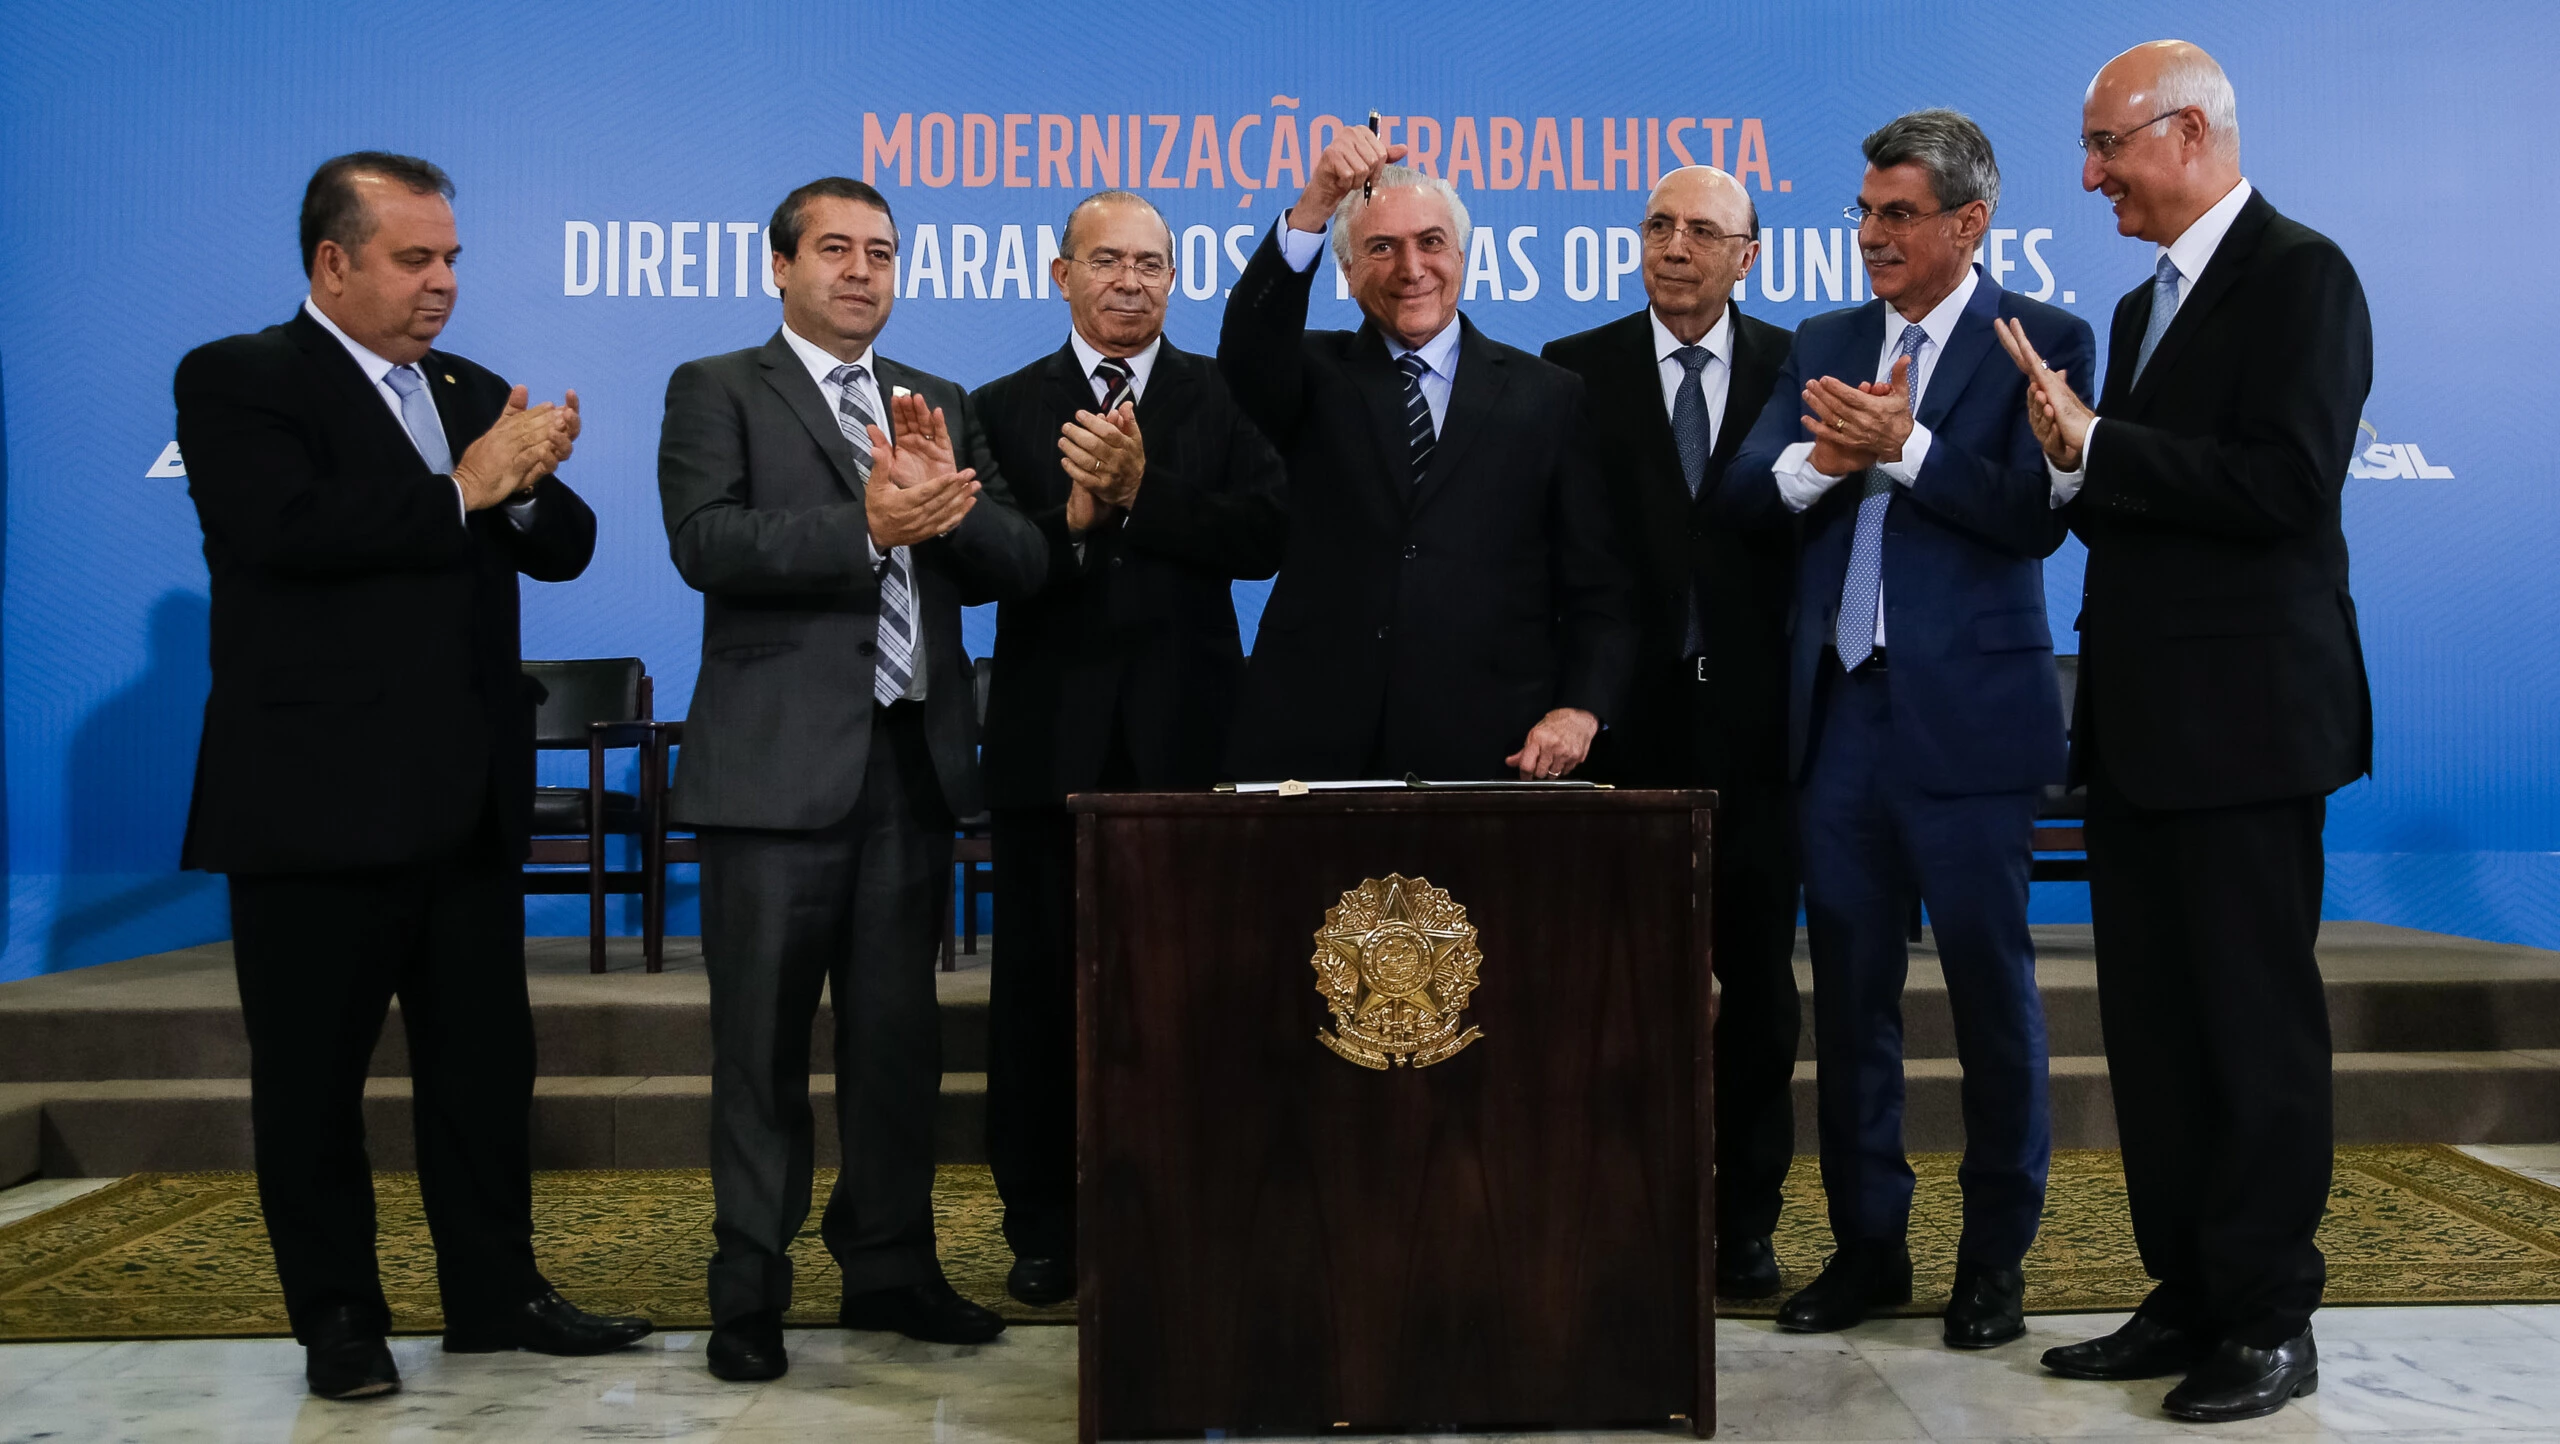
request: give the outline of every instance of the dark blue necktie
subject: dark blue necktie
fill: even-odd
[[[1702,489],[1713,448],[1712,419],[1703,393],[1703,370],[1715,355],[1701,345],[1684,345],[1670,354],[1686,371],[1677,388],[1671,416],[1672,431],[1688,494],[1694,500]],[[1684,628],[1683,657],[1703,656],[1703,620],[1693,583],[1689,590]]]
[[[1436,442],[1436,435],[1428,402],[1421,388],[1420,379],[1430,369],[1418,352],[1407,352],[1398,362],[1403,375],[1403,387],[1412,481],[1417,487],[1424,477]]]

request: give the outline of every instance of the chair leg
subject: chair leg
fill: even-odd
[[[590,824],[587,864],[590,908],[590,972],[602,975],[607,969],[606,946],[606,898],[607,864],[603,777],[604,759],[600,736],[591,733],[589,751],[588,813]]]
[[[973,862],[964,871],[963,909],[965,926],[965,952],[974,957],[978,952],[978,900],[981,895],[978,884],[979,868]]]
[[[946,973],[956,972],[956,962],[954,942],[954,924],[952,914],[953,886],[947,872],[946,885],[941,894],[940,941],[941,970]]]

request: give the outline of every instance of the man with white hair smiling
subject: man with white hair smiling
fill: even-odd
[[[1289,539],[1250,662],[1229,761],[1239,778],[1564,778],[1579,766],[1627,688],[1635,642],[1630,589],[1613,549],[1605,501],[1583,441],[1582,382],[1568,371],[1485,337],[1457,311],[1471,224],[1448,182],[1395,164],[1406,151],[1348,127],[1320,155],[1302,195],[1261,246],[1230,294],[1217,355],[1237,401],[1281,453],[1290,473]],[[1355,332],[1308,329],[1309,293],[1328,224],[1335,256],[1366,319]]]

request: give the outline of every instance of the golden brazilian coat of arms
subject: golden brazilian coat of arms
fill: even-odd
[[[1335,1029],[1318,1033],[1318,1041],[1345,1059],[1371,1069],[1427,1066],[1455,1055],[1482,1036],[1478,1027],[1461,1027],[1461,1015],[1478,983],[1482,957],[1464,907],[1424,879],[1391,874],[1384,879],[1369,879],[1344,894],[1315,935],[1317,987],[1334,1015]]]

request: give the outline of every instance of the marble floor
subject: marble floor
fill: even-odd
[[[0,1345],[0,1444],[90,1444],[94,1441],[526,1441],[628,1440],[775,1441],[1070,1441],[1074,1434],[1076,1335],[1066,1327],[1017,1327],[992,1346],[962,1349],[825,1329],[792,1334],[792,1372],[767,1386],[725,1386],[702,1369],[703,1335],[677,1332],[604,1359],[442,1355],[432,1338],[393,1341],[405,1389],[384,1400],[333,1405],[303,1394],[300,1349],[283,1340]],[[1934,1320],[1883,1321],[1837,1336],[1785,1336],[1759,1320],[1718,1325],[1720,1439],[1764,1441],[2135,1441],[2188,1435],[2384,1444],[2560,1440],[2560,1305],[2526,1307],[2338,1308],[2320,1314],[2321,1392],[2266,1420],[2209,1429],[2176,1424],[2156,1408],[2170,1381],[2109,1386],[2055,1380],[2035,1365],[2043,1348],[2113,1328],[2116,1316],[2031,1318],[2028,1339],[1981,1355],[1956,1355],[1937,1345]],[[49,1180],[0,1193],[0,1223],[56,1204],[96,1181]],[[2470,1150],[2488,1160],[2560,1184],[2560,1147]]]

